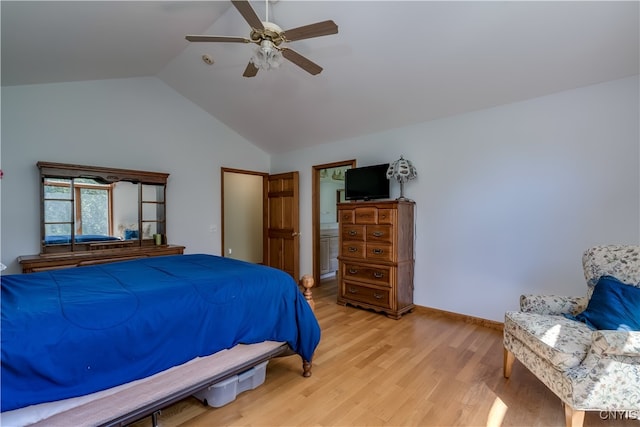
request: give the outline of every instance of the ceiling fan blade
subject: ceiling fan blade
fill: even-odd
[[[214,36],[202,35],[188,35],[184,37],[191,42],[221,42],[244,43],[248,43],[252,42],[249,39],[241,37]]]
[[[324,69],[313,62],[295,51],[291,49],[287,48],[282,48],[281,51],[283,56],[287,59],[300,67],[311,74],[316,75],[320,73]]]
[[[338,33],[338,26],[332,20],[328,20],[307,25],[284,31],[284,36],[286,40],[293,41],[305,39]]]
[[[233,4],[250,26],[251,28],[256,29],[264,30],[264,26],[262,22],[250,4],[248,0],[231,0]]]
[[[253,77],[257,75],[259,69],[252,63],[254,62],[249,62],[243,74],[244,77]]]

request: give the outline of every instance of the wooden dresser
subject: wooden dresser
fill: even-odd
[[[18,262],[21,264],[23,273],[28,273],[65,268],[107,263],[135,259],[168,255],[179,255],[183,254],[185,247],[176,245],[160,245],[158,246],[148,246],[129,248],[125,250],[119,249],[111,249],[80,252],[73,252],[54,254],[27,255],[18,257]]]
[[[405,313],[413,310],[414,240],[414,202],[392,200],[388,201],[342,203],[338,205],[340,234],[338,282],[338,303],[343,305],[348,304],[386,313],[388,317],[398,319]]]

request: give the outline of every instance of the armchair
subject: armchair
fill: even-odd
[[[617,330],[595,329],[582,322],[571,319],[572,315],[585,315],[596,303],[590,303],[595,288],[603,276],[613,276],[623,291],[632,293],[633,299],[618,298],[623,304],[630,303],[632,307],[626,307],[634,319],[629,324],[638,325],[640,314],[640,246],[620,245],[607,245],[590,248],[583,255],[582,262],[588,289],[585,297],[567,297],[547,295],[523,295],[520,299],[520,311],[510,311],[505,314],[504,333],[504,377],[510,378],[514,359],[518,360],[559,397],[564,407],[567,427],[579,427],[583,424],[585,411],[624,411],[636,417],[640,410],[640,333],[635,326],[623,326]],[[601,290],[593,301],[599,300]]]

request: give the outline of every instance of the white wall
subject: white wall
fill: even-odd
[[[311,272],[311,190],[311,167],[315,165],[355,158],[360,166],[392,161],[402,154],[416,165],[419,177],[405,185],[405,195],[417,202],[415,254],[415,304],[501,321],[505,310],[517,308],[520,293],[554,293],[583,296],[585,288],[580,255],[590,245],[606,243],[640,243],[640,156],[638,76],[636,76],[517,103],[287,153],[272,158],[272,173],[300,170],[301,272]],[[399,196],[399,184],[393,182],[392,197]]]
[[[224,245],[224,256],[255,263],[263,263],[263,176],[225,171],[224,176]]]
[[[156,78],[139,78],[7,87],[2,87],[1,159],[4,176],[1,182],[1,261],[10,267],[5,273],[15,273],[20,271],[16,256],[39,253],[39,184],[36,164],[37,160],[145,170],[170,173],[167,190],[167,235],[170,243],[185,245],[188,253],[220,253],[220,234],[209,230],[215,225],[220,231],[220,166],[268,172],[270,157]]]

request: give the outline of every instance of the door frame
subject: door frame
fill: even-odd
[[[313,275],[315,287],[320,285],[320,171],[324,169],[346,166],[351,166],[351,168],[355,168],[357,162],[355,158],[350,160],[346,160],[324,164],[316,165],[312,166],[312,253]]]
[[[224,233],[225,227],[224,203],[225,199],[224,186],[224,178],[225,172],[258,176],[262,177],[262,213],[263,243],[262,264],[265,264],[267,259],[267,236],[266,236],[268,224],[267,211],[267,185],[269,174],[261,172],[222,167],[221,168],[221,256],[226,257]]]

